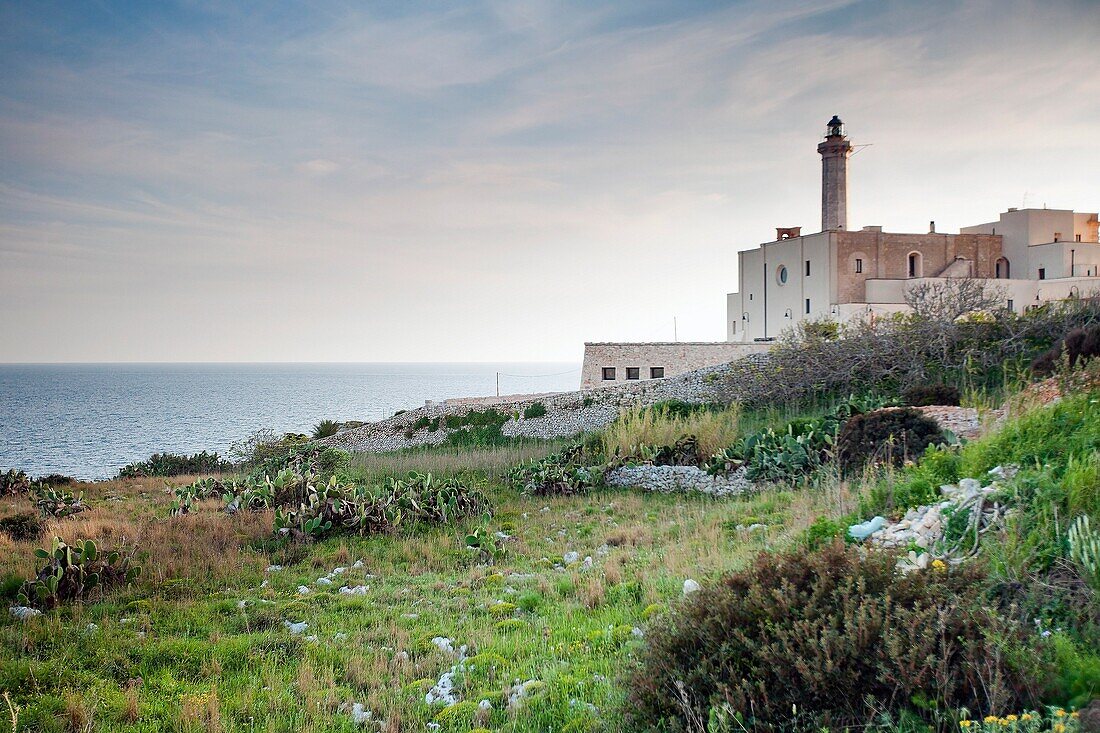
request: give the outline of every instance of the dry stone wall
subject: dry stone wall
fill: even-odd
[[[588,390],[528,397],[492,405],[492,409],[510,416],[501,429],[504,435],[543,438],[567,437],[602,429],[615,420],[623,410],[670,400],[679,400],[691,403],[725,402],[732,398],[730,384],[736,384],[738,375],[760,370],[766,362],[767,355],[756,354],[730,363],[697,370],[661,380],[642,381]],[[342,432],[320,441],[324,444],[352,451],[375,453],[443,443],[451,431],[442,425],[447,416],[462,417],[475,410],[484,410],[487,406],[477,403],[428,405]],[[523,412],[537,402],[547,409],[541,417],[525,418]],[[433,431],[428,427],[416,427],[426,421],[440,418],[438,428]]]

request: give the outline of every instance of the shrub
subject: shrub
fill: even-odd
[[[871,462],[884,462],[901,466],[906,460],[915,459],[923,454],[928,447],[944,441],[944,436],[938,424],[915,409],[907,408],[889,408],[854,416],[843,425],[837,436],[837,451],[842,472],[851,473]]]
[[[64,601],[82,600],[97,592],[102,592],[118,585],[129,584],[140,574],[140,568],[131,564],[132,552],[125,554],[119,551],[101,552],[93,540],[82,540],[73,545],[68,545],[55,536],[50,550],[38,549],[35,553],[36,557],[48,561],[33,580],[27,581],[20,590],[18,602],[43,608],[54,608]]]
[[[76,483],[76,479],[72,477],[54,473],[35,479],[35,483],[51,487],[65,486],[71,484]]]
[[[321,421],[313,427],[313,431],[312,435],[313,439],[322,439],[336,434],[341,427],[341,423],[328,419]]]
[[[289,470],[302,477],[312,476],[321,482],[326,482],[333,476],[347,468],[351,457],[348,452],[338,449],[310,443],[285,445],[270,454],[253,468],[249,474],[250,479],[261,481],[268,476],[275,476],[284,470]]]
[[[547,407],[541,402],[534,402],[523,411],[523,415],[525,419],[532,419],[542,417],[547,414]]]
[[[0,474],[0,496],[14,496],[28,493],[30,486],[30,481],[26,473],[21,470],[9,469],[6,473]]]
[[[960,404],[961,396],[958,388],[954,386],[942,384],[920,385],[912,387],[904,392],[903,397],[906,404],[913,407],[934,406],[956,406]]]
[[[37,514],[30,512],[24,512],[8,516],[0,519],[0,532],[9,536],[12,540],[21,541],[35,539],[40,536],[44,528],[41,520]]]
[[[167,477],[191,474],[218,473],[230,471],[233,467],[231,463],[223,459],[216,453],[203,452],[190,455],[180,455],[168,453],[154,453],[145,461],[128,464],[119,471],[118,478]]]
[[[691,720],[707,720],[709,711],[726,704],[741,716],[747,729],[763,730],[840,728],[869,720],[873,710],[899,711],[920,700],[940,710],[967,708],[972,712],[1013,710],[1034,702],[1032,692],[1046,672],[1038,655],[1019,654],[1033,639],[1025,625],[1003,619],[985,607],[983,570],[975,563],[941,571],[895,572],[895,558],[886,552],[865,556],[836,542],[815,553],[761,554],[750,568],[733,574],[689,597],[678,614],[662,618],[647,634],[648,643],[630,680],[627,706],[639,728],[689,730]]]

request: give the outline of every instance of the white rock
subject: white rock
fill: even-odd
[[[264,572],[276,572],[281,571],[285,568],[281,565],[274,564],[268,566]]]
[[[433,637],[430,642],[443,652],[453,655],[455,653],[454,642],[452,639],[445,637]]]
[[[358,585],[360,586],[350,587],[344,586],[339,589],[339,593],[343,595],[366,595],[369,590],[369,586],[363,585]]]
[[[354,703],[351,708],[350,715],[354,723],[359,724],[365,724],[371,721],[373,717],[372,711],[366,709],[364,705],[360,703]]]
[[[317,585],[321,585],[325,586],[332,585],[333,581],[327,577],[321,577],[315,581]]]
[[[299,585],[297,589],[298,595],[306,595],[312,592],[309,587],[303,585]]]
[[[686,596],[699,591],[702,589],[700,584],[693,579],[686,579],[683,584],[683,595]]]
[[[308,627],[308,622],[301,622],[295,623],[285,619],[284,625],[292,635],[298,635],[303,633]]]
[[[579,553],[575,551],[571,551],[566,553],[563,557],[564,564],[569,565],[578,562],[580,558]]]
[[[9,608],[10,614],[17,619],[23,621],[41,615],[41,611],[27,606],[14,606]]]

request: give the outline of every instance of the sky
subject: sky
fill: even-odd
[[[888,231],[948,231],[991,220],[1009,206],[1100,209],[1100,2],[928,1],[563,2],[506,0],[458,2],[22,2],[0,2],[0,361],[580,361],[584,341],[672,340],[710,340],[724,339],[725,295],[737,287],[737,252],[773,238],[777,225],[820,229],[820,159],[815,150],[828,118],[840,114],[858,151],[849,167],[849,228],[880,224]]]

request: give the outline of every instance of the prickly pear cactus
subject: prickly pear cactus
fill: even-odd
[[[140,574],[140,568],[131,564],[132,552],[125,554],[119,551],[101,552],[93,540],[80,540],[69,546],[58,537],[54,537],[50,550],[38,548],[35,552],[36,557],[47,562],[34,579],[24,583],[19,592],[20,604],[44,608],[54,608],[66,601],[87,599],[94,591],[102,592],[118,586],[131,584]]]

